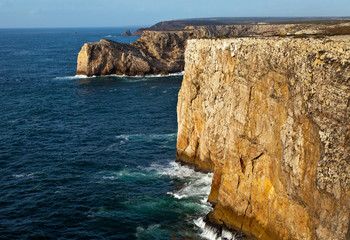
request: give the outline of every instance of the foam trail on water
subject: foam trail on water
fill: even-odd
[[[70,80],[79,79],[83,79],[96,78],[96,76],[95,75],[90,77],[85,75],[77,75],[73,76],[68,76],[60,77],[56,77],[53,79],[60,80]]]
[[[55,77],[54,79],[60,80],[81,79],[87,79],[94,78],[99,77],[97,78],[114,77],[128,79],[135,79],[146,78],[146,79],[143,80],[147,80],[147,78],[154,78],[165,77],[179,76],[183,76],[184,75],[184,70],[183,72],[164,74],[158,74],[140,75],[131,76],[125,75],[118,75],[114,74],[108,75],[98,76],[92,75],[94,76],[81,75],[69,76],[59,77]]]

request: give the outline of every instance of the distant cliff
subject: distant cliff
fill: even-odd
[[[141,28],[137,30],[132,34],[135,36],[141,36],[144,31],[163,31],[182,30],[189,26],[211,26],[234,25],[254,25],[263,23],[266,24],[272,24],[305,23],[319,22],[342,21],[349,21],[350,19],[349,17],[328,18],[326,17],[298,17],[300,18],[292,17],[231,17],[220,17],[216,18],[205,18],[183,19],[159,22],[152,26],[148,28]]]
[[[216,40],[188,40],[185,58],[185,73],[178,101],[178,129],[177,156],[180,161],[194,165],[197,169],[215,172],[209,199],[216,208],[206,217],[212,223],[243,231],[248,234],[263,239],[350,239],[350,41],[303,38],[298,39],[273,37],[265,39],[243,38]]]

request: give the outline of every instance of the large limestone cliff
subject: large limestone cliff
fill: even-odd
[[[216,207],[207,216],[208,221],[234,229],[241,230],[254,237],[264,239],[350,239],[350,105],[350,41],[332,40],[280,38],[243,38],[239,39],[207,40],[188,40],[185,56],[185,73],[178,101],[178,131],[177,154],[178,159],[201,170],[214,172],[214,176],[209,200]]]

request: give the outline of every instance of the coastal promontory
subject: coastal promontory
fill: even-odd
[[[210,38],[223,38],[243,36],[248,37],[258,37],[262,34],[265,36],[278,36],[305,37],[305,35],[311,35],[317,37],[325,34],[328,35],[350,33],[350,28],[349,24],[345,23],[319,24],[321,23],[304,23],[302,24],[251,24],[229,25],[186,26],[183,30],[160,31],[143,31],[142,35],[136,42],[129,44],[118,43],[111,40],[102,39],[100,42],[84,44],[78,56],[77,63],[77,74],[90,76],[111,75],[111,74],[124,75],[168,74],[169,73],[182,72],[184,69],[184,56],[187,40],[193,39]]]

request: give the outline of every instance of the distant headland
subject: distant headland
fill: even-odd
[[[133,36],[141,36],[144,31],[161,31],[180,30],[184,29],[188,26],[204,26],[227,25],[231,25],[264,24],[277,24],[300,23],[309,23],[313,22],[316,23],[336,21],[350,21],[350,17],[215,17],[211,18],[201,18],[183,19],[166,21],[162,21],[155,24],[148,28],[141,28],[132,33]]]

